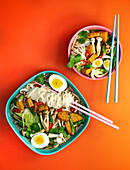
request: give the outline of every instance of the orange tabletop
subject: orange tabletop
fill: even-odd
[[[77,1],[73,0],[57,0],[53,1],[31,0],[1,0],[0,3],[0,106],[1,110],[0,117],[0,169],[4,170],[11,169],[27,170],[25,169],[36,170],[44,169],[53,170],[68,170],[72,169],[81,170],[130,170],[130,137],[129,133],[130,129],[130,117],[129,98],[130,94],[129,90],[130,84],[130,40],[129,42],[130,34],[129,28],[130,24],[130,0],[111,0],[107,1],[101,0],[94,0],[90,1],[84,0]],[[11,128],[8,123],[5,116],[5,106],[8,99],[13,92],[24,82],[32,76],[37,73],[46,70],[53,70],[58,71],[67,77],[78,88],[85,98],[91,109],[113,120],[115,124],[121,128],[118,131],[98,121],[91,118],[90,124],[80,136],[71,144],[60,152],[50,156],[45,156],[39,155],[30,150],[16,135]],[[105,101],[107,84],[107,79],[97,81],[93,81],[85,79],[76,74],[73,69],[66,68],[66,65],[68,61],[67,54],[67,50],[70,39],[77,31],[83,27],[94,24],[101,25],[113,30],[114,15],[120,13],[120,39],[123,50],[122,62],[119,68],[119,102],[114,104],[114,88],[115,74],[112,75],[111,91],[110,96],[110,103],[106,105]]]

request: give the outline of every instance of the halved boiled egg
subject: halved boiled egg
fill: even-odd
[[[109,70],[110,60],[105,60],[103,63],[105,69],[108,70]]]
[[[95,68],[99,67],[103,64],[103,60],[99,58],[95,60],[94,60],[92,64],[93,67]]]
[[[49,142],[49,138],[48,138],[47,134],[43,133],[38,133],[37,135],[33,136],[31,140],[31,144],[36,148],[43,148],[47,146],[48,146]]]
[[[59,75],[55,74],[52,74],[49,78],[49,83],[53,89],[59,92],[64,91],[67,87],[67,83],[65,79]]]

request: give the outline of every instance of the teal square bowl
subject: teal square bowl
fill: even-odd
[[[12,95],[7,102],[5,110],[6,113],[6,117],[9,124],[18,137],[22,140],[25,145],[27,145],[30,149],[36,153],[37,153],[41,155],[49,155],[54,154],[58,152],[66,147],[74,141],[85,129],[88,125],[90,118],[90,117],[86,115],[86,119],[85,123],[81,126],[75,134],[76,135],[71,136],[69,140],[67,140],[67,141],[56,148],[48,150],[38,149],[33,147],[29,141],[23,136],[22,136],[20,132],[17,128],[13,122],[10,114],[9,111],[10,104],[12,100],[19,92],[22,88],[23,88],[29,83],[35,79],[38,75],[46,73],[44,74],[57,74],[63,77],[67,82],[73,89],[80,98],[84,103],[87,108],[89,108],[89,107],[86,101],[82,95],[79,91],[71,82],[71,81],[66,78],[66,77],[59,73],[54,71],[44,71],[42,72],[41,72],[37,74],[28,80],[19,87]]]

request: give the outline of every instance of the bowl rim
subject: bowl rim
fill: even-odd
[[[83,101],[88,108],[89,108],[89,106],[87,102],[83,96],[77,88],[70,80],[60,73],[59,72],[48,70],[50,71],[44,71],[40,72],[37,74],[33,76],[22,84],[11,96],[8,100],[6,105],[5,110],[6,118],[9,124],[15,133],[21,140],[26,146],[36,153],[42,155],[51,155],[56,153],[67,147],[69,145],[77,138],[81,135],[81,133],[85,130],[88,125],[90,121],[90,116],[86,116],[86,121],[83,125],[81,129],[78,130],[80,131],[77,131],[75,135],[70,137],[71,140],[66,140],[68,141],[64,143],[58,147],[54,149],[47,150],[43,150],[39,149],[33,147],[29,141],[24,137],[21,135],[18,129],[14,124],[11,118],[9,111],[10,104],[13,98],[17,95],[21,88],[25,87],[26,85],[27,84],[35,79],[38,75],[46,73],[45,74],[49,73],[47,74],[57,74],[63,77],[67,82],[74,90]]]
[[[97,29],[104,30],[108,31],[110,35],[112,35],[112,31],[106,27],[99,25],[91,25],[84,27],[79,30],[74,34],[69,43],[68,48],[68,60],[69,58],[71,46],[75,38],[80,32],[84,30]],[[93,79],[90,77],[84,75],[76,70],[75,67],[73,67],[74,71],[78,74],[84,78],[91,80],[100,80],[104,79],[108,77],[108,75],[106,75],[102,77],[94,79]],[[122,47],[120,41],[119,42],[119,49],[120,53],[118,65],[119,66],[121,62],[122,58]],[[115,67],[112,71],[112,75],[115,71]],[[116,35],[115,38],[117,38]]]

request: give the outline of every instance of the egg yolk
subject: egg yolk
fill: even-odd
[[[34,139],[34,140],[36,144],[40,144],[44,143],[44,139],[42,135],[37,135],[39,136],[35,136]]]
[[[101,61],[100,60],[96,60],[95,62],[95,66],[99,66],[101,63]]]
[[[54,88],[58,89],[59,88],[63,85],[63,83],[60,79],[56,78],[52,80],[51,84]]]

